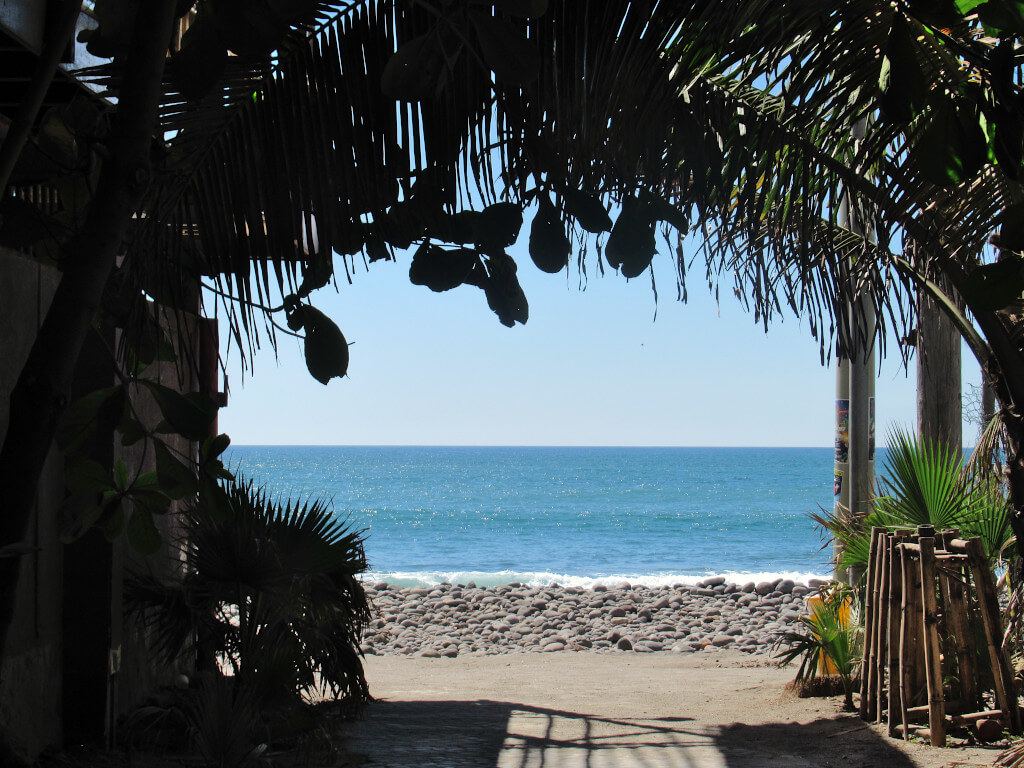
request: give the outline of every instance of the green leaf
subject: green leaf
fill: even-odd
[[[409,277],[412,284],[427,286],[433,291],[440,292],[450,290],[466,282],[480,263],[479,255],[474,251],[466,249],[444,249],[429,243],[424,243],[415,252],[410,266]]]
[[[525,86],[537,79],[540,70],[541,56],[535,45],[518,29],[506,20],[475,11],[470,13],[470,19],[477,33],[477,37],[484,62],[494,72],[499,84],[509,84],[513,86]]]
[[[957,184],[975,175],[984,163],[987,152],[987,142],[980,125],[978,116],[965,107],[960,108],[949,99],[943,98],[932,110],[928,118],[929,122],[911,151],[911,158],[924,176],[937,185],[947,187]]]
[[[1005,308],[1019,300],[1024,290],[1024,260],[1017,256],[1013,256],[994,263],[981,265],[968,275],[962,286],[962,292],[968,307],[975,311],[997,311]]]
[[[644,204],[634,197],[628,197],[623,200],[622,210],[606,243],[605,254],[609,264],[614,269],[621,269],[622,274],[628,278],[638,277],[650,264],[656,252],[654,220],[648,206]]]
[[[1024,201],[1008,207],[1000,217],[1000,221],[998,243],[1000,248],[1011,251],[1024,252]]]
[[[114,487],[120,491],[124,491],[129,487],[130,481],[130,474],[124,459],[118,458],[114,464],[113,473]]]
[[[107,492],[103,494],[90,493],[86,494],[70,495],[63,502],[58,513],[61,521],[60,528],[60,540],[64,543],[70,543],[78,539],[101,520],[105,514],[112,513],[115,503],[119,503],[120,497],[117,493]]]
[[[962,2],[971,2],[971,0],[910,0],[909,5],[911,14],[926,24],[940,28],[950,28],[959,22],[966,11],[960,11]]]
[[[543,271],[552,274],[557,273],[567,266],[572,248],[557,210],[545,193],[539,199],[539,207],[531,225],[529,241],[529,253],[536,266]]]
[[[117,429],[121,434],[121,443],[125,446],[130,446],[147,437],[147,432],[139,421],[134,418],[130,417],[122,420]]]
[[[204,474],[200,479],[200,509],[216,522],[224,522],[231,516],[232,508],[232,502],[216,479]]]
[[[64,475],[65,485],[72,494],[98,493],[113,488],[108,471],[98,462],[92,459],[79,457],[68,461],[65,467]]]
[[[190,440],[201,440],[208,436],[209,428],[217,414],[217,407],[208,396],[193,393],[186,396],[167,387],[150,380],[142,380],[138,383],[143,385],[152,393],[165,420],[175,431]]]
[[[125,519],[124,508],[120,495],[114,495],[104,504],[101,515],[96,524],[102,531],[108,541],[112,542],[118,538],[123,532]]]
[[[156,473],[160,486],[169,498],[179,500],[198,493],[199,488],[198,479],[191,469],[174,456],[161,441],[154,441],[156,464]]]
[[[127,525],[127,537],[130,545],[139,553],[145,555],[152,555],[160,550],[162,543],[162,538],[155,525],[152,514],[147,510],[136,507],[133,511]]]
[[[562,195],[566,211],[587,233],[596,234],[611,231],[613,225],[610,216],[598,197],[578,190],[565,190]]]
[[[475,221],[474,234],[474,243],[485,250],[490,249],[501,250],[515,243],[523,224],[522,208],[516,204],[508,202],[503,202],[489,205],[481,211]]]
[[[409,101],[422,101],[434,98],[441,90],[448,79],[450,68],[458,54],[458,48],[447,55],[439,32],[436,28],[425,34],[411,39],[401,44],[385,66],[381,78],[381,88],[385,95],[396,100]]]
[[[898,124],[908,124],[924,105],[927,99],[928,87],[917,56],[917,44],[903,16],[897,13],[894,17],[892,27],[885,47],[879,76],[880,106],[882,113],[890,120]]]
[[[79,451],[100,430],[102,434],[112,433],[122,416],[126,400],[124,390],[121,386],[113,386],[91,392],[73,403],[66,411],[56,432],[56,439],[65,455]]]
[[[969,13],[986,0],[955,0],[954,4],[957,12],[961,15],[965,15]]]
[[[488,276],[483,286],[488,305],[498,316],[500,322],[507,327],[513,327],[516,322],[523,324],[527,323],[529,311],[527,299],[516,276],[517,266],[514,260],[505,253],[489,255],[487,262]]]
[[[983,23],[988,26],[1004,31],[1011,32],[1019,35],[1024,34],[1024,4],[1015,0],[990,0],[979,5],[974,8]]]
[[[305,309],[305,355],[308,370],[315,379],[325,385],[334,377],[342,378],[346,375],[349,362],[348,343],[337,325],[323,313],[308,305]]]
[[[215,459],[226,451],[230,444],[230,437],[226,434],[219,434],[215,436],[210,436],[203,440],[200,449],[200,463],[206,463]]]

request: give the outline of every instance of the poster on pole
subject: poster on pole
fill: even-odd
[[[840,463],[847,463],[849,460],[849,441],[850,437],[849,424],[849,399],[836,399],[836,424],[835,447],[835,462]]]
[[[839,470],[834,470],[834,499],[835,503],[839,503],[842,491],[843,472]]]
[[[869,445],[868,460],[872,462],[875,460],[875,397],[869,397]]]

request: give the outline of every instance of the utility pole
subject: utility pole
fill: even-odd
[[[845,357],[839,355],[837,363],[836,406],[836,443],[834,491],[837,516],[866,517],[870,512],[873,498],[875,445],[875,414],[874,385],[875,351],[874,347],[875,325],[874,305],[869,295],[855,297],[847,307],[848,316],[849,342]],[[839,226],[864,237],[872,238],[871,228],[853,208],[849,195],[843,194],[837,218]],[[834,575],[837,580],[853,585],[860,579],[861,573],[852,569],[837,568]],[[860,121],[853,128],[852,135],[855,140],[863,138],[866,128],[865,121]]]

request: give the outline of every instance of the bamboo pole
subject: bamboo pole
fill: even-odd
[[[1007,717],[1006,721],[1013,733],[1020,733],[1020,714],[1017,707],[1017,698],[1009,668],[1001,649],[1002,634],[998,605],[991,573],[983,556],[980,538],[973,538],[967,542],[967,550],[978,598],[979,607],[985,631],[989,655],[995,684],[997,704]]]
[[[911,636],[913,631],[912,616],[913,603],[910,553],[900,545],[897,550],[899,554],[901,566],[901,606],[899,660],[900,722],[903,726],[902,731],[904,740],[909,739],[909,718],[908,713],[912,671],[911,650]]]
[[[901,674],[900,661],[902,657],[901,620],[902,588],[902,568],[901,551],[897,547],[903,535],[897,533],[886,536],[886,547],[888,554],[889,575],[888,610],[889,619],[888,630],[889,649],[888,664],[888,687],[889,691],[888,704],[888,735],[895,738],[898,734],[897,727],[904,722],[903,717],[901,690]]]
[[[968,580],[963,568],[964,563],[957,562],[955,576],[946,571],[943,580],[947,590],[946,602],[947,620],[947,627],[953,637],[962,700],[973,706],[978,700],[977,672],[971,632],[964,592],[964,585]],[[944,538],[947,550],[952,532],[945,532]]]
[[[935,537],[921,537],[919,540],[920,552],[921,597],[924,611],[922,615],[924,635],[923,639],[928,697],[930,742],[932,746],[941,747],[946,744],[945,721],[940,644],[937,621],[936,583],[934,553]]]
[[[864,646],[861,674],[861,694],[859,712],[862,719],[875,721],[877,712],[876,704],[878,677],[877,663],[878,655],[876,624],[878,620],[877,614],[879,566],[877,562],[879,549],[878,544],[884,529],[876,526],[872,528],[869,554],[865,602],[865,623]]]
[[[874,665],[876,680],[875,722],[880,722],[886,707],[886,677],[885,673],[892,650],[889,640],[890,604],[889,596],[890,584],[890,559],[889,536],[884,533],[879,538],[878,546],[879,558],[878,578],[876,626],[876,645],[878,649],[878,655]]]
[[[916,561],[920,559],[920,544],[914,546],[917,551],[907,551],[908,555],[911,559],[910,577],[911,627],[911,666],[912,674],[910,691],[912,696],[908,702],[908,707],[927,703],[927,673],[925,661],[925,643],[924,608],[922,596],[922,584],[920,568]]]

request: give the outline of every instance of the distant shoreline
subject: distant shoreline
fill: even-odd
[[[832,446],[784,446],[762,445],[730,446],[671,445],[570,445],[554,444],[532,445],[504,444],[348,444],[285,444],[263,443],[252,444],[242,443],[232,443],[232,447],[247,448],[370,448],[417,448],[440,449],[454,448],[460,449],[593,449],[628,450],[632,449],[645,450],[700,450],[704,451],[729,450],[832,450]]]

